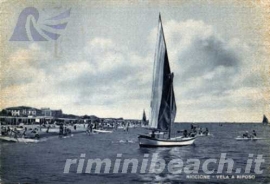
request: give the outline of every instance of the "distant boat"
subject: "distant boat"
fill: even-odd
[[[141,127],[147,127],[147,123],[148,125],[147,120],[145,110],[143,110],[142,120],[141,125]]]
[[[95,133],[112,133],[113,131],[106,130],[96,129],[91,130]]]
[[[95,124],[94,122],[94,126],[92,130],[93,133],[111,133],[114,131],[110,129],[111,130],[104,129],[104,124],[103,120],[99,120],[101,121],[98,123],[96,122]]]
[[[49,132],[52,133],[50,132],[59,133],[59,127],[50,127],[48,130],[48,127],[44,128],[46,127],[42,127],[41,130],[41,132],[46,132],[47,133]]]
[[[143,114],[142,119],[143,122],[146,122],[146,117],[145,110],[143,110]]]
[[[151,115],[149,121],[149,128],[153,130],[151,136],[147,135],[141,135],[138,137],[139,141],[139,145],[142,147],[151,147],[174,146],[180,146],[191,145],[195,141],[196,137],[179,137],[171,138],[171,127],[174,122],[176,114],[176,105],[174,92],[173,85],[173,79],[174,75],[171,72],[168,57],[165,39],[162,25],[161,16],[159,15],[158,33],[158,37],[156,50],[153,74],[153,79],[151,101]],[[160,139],[161,138],[156,138],[155,132],[164,132],[168,133],[168,137]]]
[[[268,119],[264,114],[262,123],[265,125],[269,124],[268,123]]]
[[[2,136],[1,135],[0,140],[10,142],[17,142],[32,143],[36,143],[40,141],[36,139],[26,138],[16,138],[8,136]]]
[[[240,141],[248,141],[252,140],[253,141],[259,140],[263,140],[266,138],[252,137],[248,137],[250,138],[246,137],[239,136],[235,138],[235,140]]]

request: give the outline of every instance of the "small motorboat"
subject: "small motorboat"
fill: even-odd
[[[93,129],[92,132],[97,133],[112,133],[114,131],[110,130],[106,130],[98,129]]]
[[[239,136],[235,138],[235,140],[240,141],[248,141],[252,140],[253,141],[259,140],[263,140],[266,138],[252,137],[247,137]]]
[[[36,139],[26,138],[17,138],[6,136],[2,136],[1,135],[0,140],[10,142],[17,142],[32,143],[36,143],[40,141]]]

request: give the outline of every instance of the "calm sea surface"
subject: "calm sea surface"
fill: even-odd
[[[139,148],[137,137],[141,133],[146,133],[146,129],[140,128],[130,129],[128,133],[121,130],[114,131],[112,134],[104,134],[88,135],[84,133],[76,134],[72,137],[63,138],[53,137],[44,142],[34,143],[12,143],[0,142],[1,150],[1,165],[0,169],[1,183],[81,183],[166,183],[270,183],[270,126],[264,126],[260,124],[222,124],[224,125],[206,123],[198,125],[201,127],[208,127],[212,135],[207,137],[199,137],[192,146],[169,148]],[[113,174],[112,170],[107,174],[85,173],[85,166],[81,174],[77,174],[77,165],[71,166],[69,174],[64,174],[64,167],[67,159],[80,159],[80,154],[85,154],[85,159],[94,159],[98,158],[102,159],[109,158],[114,163],[117,154],[122,154],[122,159],[137,159],[141,163],[145,154],[149,154],[149,164],[154,153],[157,153],[160,159],[164,159],[166,163],[173,159],[181,159],[184,163],[189,159],[199,159],[202,163],[209,158],[220,158],[221,153],[227,153],[226,157],[234,160],[235,164],[232,174],[227,174],[225,168],[223,173],[224,177],[235,175],[235,168],[241,168],[243,172],[239,173],[244,175],[243,171],[248,158],[248,154],[252,154],[256,157],[261,154],[266,161],[260,166],[263,170],[263,174],[255,174],[252,166],[251,172],[256,178],[251,180],[243,179],[216,179],[216,172],[212,174],[209,180],[187,179],[187,174],[183,173],[179,174],[171,174],[165,167],[164,172],[158,174],[148,173],[140,174],[140,164],[139,164],[137,173],[131,173],[131,168],[125,173]],[[267,140],[249,141],[237,141],[233,139],[244,132],[246,130],[250,131],[256,130],[259,137],[263,137]],[[186,128],[190,128],[190,124],[175,124],[174,131]],[[212,165],[208,168],[217,170],[217,166]],[[205,175],[200,165],[199,174]]]

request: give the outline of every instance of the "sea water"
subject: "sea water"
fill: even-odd
[[[264,126],[261,124],[244,124],[239,123],[231,124],[204,123],[202,124],[196,124],[200,127],[207,127],[210,132],[210,136],[197,138],[194,145],[182,147],[156,148],[140,148],[138,142],[138,134],[147,134],[148,130],[141,128],[132,128],[127,132],[121,129],[113,131],[113,133],[88,135],[87,133],[75,134],[71,137],[60,138],[54,137],[42,142],[36,143],[11,143],[1,142],[1,165],[0,169],[1,183],[86,183],[84,184],[93,183],[261,183],[270,183],[270,126]],[[197,173],[188,174],[183,172],[177,174],[169,172],[166,167],[161,173],[150,172],[149,167],[154,155],[164,160],[166,164],[174,159],[180,159],[184,163],[189,159],[196,159],[200,161],[200,167]],[[231,173],[227,173],[226,166],[221,173],[217,173],[217,166],[210,164],[208,169],[216,171],[212,174],[206,174],[201,167],[202,163],[209,159],[219,159],[222,154],[226,154],[227,158],[233,159],[235,165]],[[104,168],[101,168],[101,173],[95,173],[94,166],[89,173],[85,172],[88,159],[106,159],[111,160],[111,168],[108,173],[104,173]],[[115,166],[117,158],[121,163],[125,159],[137,159],[139,163],[136,173],[132,171],[132,167],[129,167],[123,174],[120,167],[119,172],[112,173]],[[254,173],[254,163],[251,167],[249,175],[243,172],[246,166],[249,155],[253,155],[254,160],[258,155],[262,155],[265,162],[261,164],[260,168],[263,172],[260,174]],[[262,137],[266,140],[250,141],[236,141],[234,138],[246,131],[256,130],[258,137]],[[173,125],[173,136],[180,136],[179,130],[190,129],[190,124],[186,123]],[[68,173],[64,173],[65,166],[68,159],[76,159],[77,163],[70,166]],[[148,159],[148,164],[144,173],[140,172],[143,159]],[[79,162],[80,158],[83,164],[80,172],[78,172]]]

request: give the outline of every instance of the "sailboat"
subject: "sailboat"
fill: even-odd
[[[143,114],[142,119],[143,122],[146,122],[146,117],[145,110],[143,110]]]
[[[139,135],[139,145],[142,147],[151,147],[174,146],[182,146],[191,145],[195,141],[196,137],[172,137],[171,134],[172,133],[171,128],[174,122],[176,114],[176,105],[173,85],[173,81],[174,75],[171,71],[169,63],[167,50],[162,23],[161,16],[159,13],[158,33],[154,64],[153,75],[152,91],[151,100],[151,112],[149,122],[149,128],[153,130],[151,136],[145,135]],[[164,132],[168,134],[167,138],[160,139],[155,137],[156,132]]]
[[[142,120],[141,123],[141,127],[146,127],[147,126],[147,122],[145,110],[143,110]]]
[[[262,123],[265,125],[269,124],[268,123],[268,119],[264,114]]]

